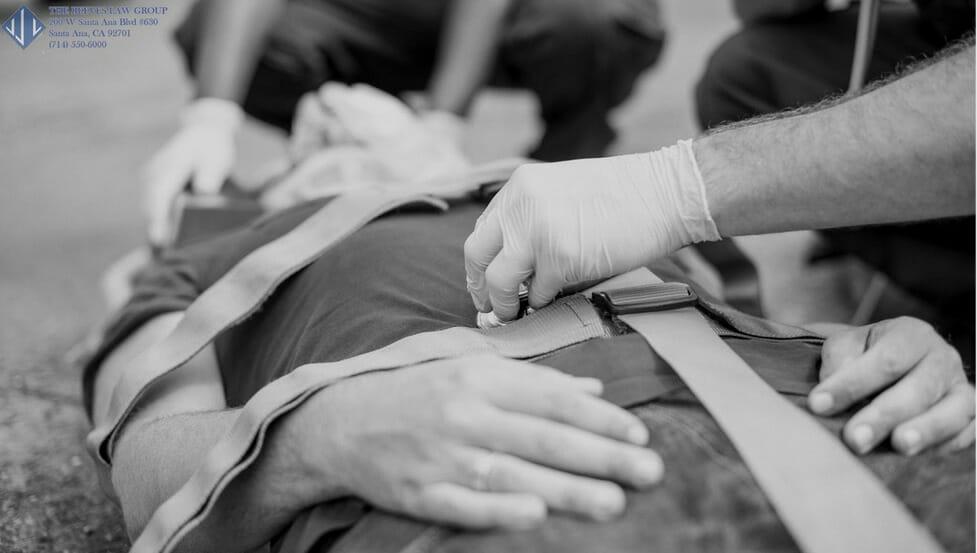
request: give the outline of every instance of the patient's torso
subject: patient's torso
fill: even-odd
[[[629,406],[644,419],[651,431],[651,444],[665,459],[667,476],[660,488],[631,495],[626,516],[614,522],[598,524],[556,515],[536,531],[515,534],[426,532],[427,551],[794,551],[796,547],[728,440],[666,365],[641,341],[630,335],[584,343],[538,361],[568,372],[604,378],[611,399]],[[259,314],[219,338],[217,347],[230,405],[241,405],[266,383],[304,364],[338,360],[374,350],[408,335],[455,326],[472,326],[476,314],[465,288],[462,246],[482,206],[466,204],[445,214],[414,212],[389,216],[373,223],[327,253],[280,288]],[[909,459],[885,449],[866,457],[867,463],[952,552],[974,550],[974,454],[972,450],[947,456],[932,452]],[[816,381],[820,345],[809,339],[765,338],[734,335],[726,341],[769,382],[801,406],[804,395]],[[314,549],[324,549],[331,539],[318,540],[315,528],[307,519],[290,537]],[[845,417],[823,420],[830,431],[838,433]],[[371,523],[383,525],[387,515],[372,515]],[[394,542],[411,533],[391,532]],[[402,527],[424,526],[398,520]],[[291,216],[299,218],[309,214],[300,210]]]

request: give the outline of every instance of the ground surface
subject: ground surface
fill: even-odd
[[[46,39],[23,51],[0,35],[0,351],[0,552],[83,551],[123,551],[128,544],[115,509],[100,493],[82,443],[87,426],[80,406],[78,374],[66,359],[69,351],[103,315],[98,287],[99,273],[115,258],[142,242],[137,169],[174,129],[176,111],[189,94],[175,53],[164,30],[141,32],[130,41],[103,50],[72,52],[46,49]],[[735,26],[724,0],[664,1],[673,34],[659,69],[645,78],[634,99],[615,117],[622,131],[617,151],[635,151],[664,145],[695,133],[689,93],[708,51]],[[793,235],[747,240],[748,249],[758,257],[767,283],[767,302],[774,317],[791,321],[803,320],[826,305],[809,294],[786,299],[799,286],[835,293],[830,278],[800,272],[800,254],[809,238]],[[525,96],[493,94],[480,101],[470,150],[478,159],[517,153],[520,146],[531,142],[536,128],[530,123],[533,105]],[[278,151],[277,137],[251,133],[244,146],[253,160]],[[0,0],[0,19],[5,19],[21,2]],[[161,2],[180,12],[186,2]],[[167,27],[176,24],[178,15],[161,20]]]

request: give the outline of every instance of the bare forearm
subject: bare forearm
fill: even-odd
[[[805,229],[893,223],[972,214],[974,210],[974,56],[973,46],[864,95],[828,106],[728,128],[695,141],[695,151],[705,183],[709,205],[720,232],[727,236]]]
[[[310,482],[291,454],[297,444],[284,444],[273,425],[259,460],[224,489],[210,515],[179,544],[182,551],[246,551],[268,542],[303,509],[334,497],[320,483]],[[134,536],[141,532],[157,508],[178,490],[201,464],[210,450],[227,432],[238,418],[239,410],[179,415],[156,420],[133,428],[125,434],[117,447],[112,477],[114,487],[121,502],[130,534]]]
[[[198,39],[199,43],[195,59],[198,87],[198,96],[219,98],[242,103],[268,34],[284,7],[285,0],[205,0]]]
[[[455,0],[450,6],[445,29],[442,36],[438,58],[429,88],[431,108],[463,115],[468,111],[476,93],[487,80],[494,64],[502,25],[512,0]]]

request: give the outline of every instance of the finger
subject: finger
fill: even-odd
[[[508,455],[495,453],[491,459],[492,466],[483,483],[486,490],[493,492],[526,493],[541,498],[549,508],[579,514],[598,520],[606,521],[622,513],[627,505],[624,491],[614,483],[570,474],[548,468]],[[476,466],[478,456],[490,455],[484,451],[473,450],[472,466]]]
[[[482,216],[471,234],[466,240],[464,247],[466,274],[466,282],[476,308],[482,313],[491,311],[488,292],[485,280],[485,271],[501,250],[503,245],[503,236],[500,223],[490,206]]]
[[[825,380],[848,363],[864,354],[868,347],[867,341],[871,326],[861,326],[828,338],[824,343],[821,356],[820,381]]]
[[[498,254],[485,271],[485,283],[488,290],[489,301],[492,312],[503,322],[511,321],[518,315],[520,303],[519,294],[519,286],[533,275],[533,268],[529,256],[517,255],[510,249],[503,247],[502,251]]]
[[[867,406],[852,417],[845,427],[844,434],[846,441],[856,452],[863,454],[869,451],[888,436],[896,426],[926,411],[944,397],[950,388],[938,357],[934,355],[929,355],[919,362],[907,376],[877,397]]]
[[[492,403],[505,410],[544,418],[620,441],[626,441],[636,445],[645,445],[649,438],[648,430],[641,419],[626,410],[598,397],[581,392],[576,384],[572,387],[558,387],[542,382],[527,382],[523,378],[523,382],[512,385],[502,382],[489,392]]]
[[[900,326],[885,326],[881,323],[872,327],[866,339],[869,346],[863,355],[846,360],[827,378],[812,390],[809,400],[810,407],[816,413],[824,415],[841,412],[857,402],[883,389],[903,376],[919,362],[929,349],[930,342],[928,338],[913,334],[915,328]]]
[[[907,455],[914,455],[931,446],[951,440],[973,423],[975,412],[973,388],[966,384],[961,384],[954,387],[942,400],[925,412],[897,426],[892,435],[892,442],[895,449]]]
[[[587,431],[533,416],[501,411],[487,415],[480,426],[481,432],[472,440],[478,445],[490,450],[504,452],[557,469],[600,478],[605,478],[642,488],[655,484],[661,479],[664,469],[660,457],[651,450],[602,437]]]
[[[160,244],[168,240],[170,223],[170,214],[174,200],[184,188],[190,176],[190,168],[183,165],[175,165],[150,175],[145,191],[146,207],[146,213],[149,221],[148,226],[148,231],[151,241],[156,244]]]
[[[505,528],[510,529],[528,529],[537,525],[546,518],[546,506],[542,499],[534,495],[522,493],[489,493],[477,491],[461,485],[443,482],[425,486],[409,507],[411,515],[441,523],[475,529]]]
[[[548,264],[544,264],[537,267],[529,284],[528,290],[529,294],[528,298],[530,307],[534,309],[539,309],[551,303],[561,291],[568,283],[563,273],[554,269],[552,265]]]

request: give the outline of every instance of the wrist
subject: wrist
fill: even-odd
[[[319,405],[320,392],[314,394],[270,426],[264,448],[255,469],[263,473],[273,475],[275,489],[290,499],[296,510],[301,510],[348,494],[340,484],[340,479],[336,477],[336,466],[331,458],[332,448],[320,439],[329,426]]]
[[[183,108],[180,115],[180,119],[184,127],[195,126],[204,126],[231,134],[236,133],[243,124],[245,115],[241,106],[234,102],[223,99],[211,97],[206,97],[195,100]]]
[[[343,420],[342,406],[336,409],[334,389],[338,386],[342,387],[343,383],[336,383],[314,393],[277,423],[278,429],[270,435],[278,461],[288,467],[289,476],[297,496],[314,504],[344,496],[350,495],[343,472],[341,435],[335,422]]]
[[[718,229],[723,236],[734,236],[754,233],[757,229],[749,226],[751,204],[755,206],[759,199],[755,192],[757,187],[748,184],[736,174],[759,176],[758,171],[732,171],[734,158],[730,156],[729,145],[722,142],[723,138],[720,133],[699,138],[694,141],[693,148],[711,215]],[[738,158],[737,164],[742,164],[744,159]],[[745,193],[748,189],[754,193]]]
[[[663,222],[672,238],[672,249],[677,249],[694,243],[719,240],[721,236],[712,216],[703,178],[693,151],[692,141],[686,140],[647,154],[637,154],[644,167],[638,187],[650,212],[648,216],[653,219],[657,217]]]

